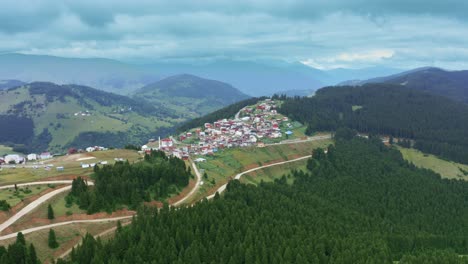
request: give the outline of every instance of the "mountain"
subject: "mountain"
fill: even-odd
[[[229,83],[244,93],[253,96],[271,95],[279,91],[301,89],[315,90],[325,85],[316,79],[316,75],[323,74],[321,71],[313,69],[304,65],[280,64],[281,65],[266,62],[260,63],[248,61],[222,60],[212,62],[203,64],[174,64],[164,63],[148,65],[146,67],[154,71],[166,76],[178,74],[182,72],[195,75],[204,78],[218,80]]]
[[[42,81],[60,84],[75,84],[95,87],[102,90],[123,94],[160,79],[156,74],[147,72],[133,65],[126,64],[118,61],[107,59],[89,59],[67,58],[39,55],[9,54],[2,54],[0,57],[0,79],[15,79],[27,82]]]
[[[0,126],[2,130],[0,137],[0,143],[20,145],[27,151],[42,151],[47,149],[51,151],[62,151],[68,147],[76,147],[81,148],[92,145],[111,146],[119,147],[124,144],[145,142],[150,138],[170,132],[175,124],[183,120],[173,114],[171,110],[161,107],[155,107],[142,101],[98,90],[89,87],[74,85],[59,85],[51,83],[35,82],[30,84],[6,90],[0,92]]]
[[[187,74],[181,74],[166,78],[157,82],[148,85],[138,90],[134,94],[134,98],[140,100],[145,100],[151,103],[171,109],[180,116],[185,116],[189,118],[198,117],[214,111],[231,104],[250,97],[229,84],[214,80],[210,80]]]
[[[17,80],[0,80],[0,90],[10,89],[11,88],[24,85],[25,83],[21,81]]]
[[[428,67],[424,67],[389,76],[370,79],[368,80],[355,82],[353,85],[361,85],[367,83],[379,83],[400,84],[408,88],[420,90],[447,97],[451,99],[468,103],[468,70],[460,71],[448,71],[438,68]]]

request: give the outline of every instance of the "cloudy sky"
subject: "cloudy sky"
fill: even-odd
[[[3,0],[0,9],[0,53],[18,52],[32,54],[43,54],[70,57],[104,57],[139,63],[147,63],[155,61],[201,61],[223,58],[245,60],[270,60],[299,61],[311,66],[323,69],[342,67],[357,68],[380,65],[392,67],[407,68],[432,65],[452,69],[468,68],[468,0],[305,0],[301,1],[285,0],[280,1],[208,0],[169,1],[155,0]]]

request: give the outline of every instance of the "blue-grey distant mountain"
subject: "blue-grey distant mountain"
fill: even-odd
[[[375,78],[363,81],[356,82],[352,85],[361,85],[367,83],[382,83],[399,84],[414,89],[420,90],[447,97],[451,99],[468,103],[468,70],[458,71],[449,71],[438,68],[428,67],[424,67],[401,73],[384,77]]]
[[[20,86],[25,84],[24,82],[17,80],[0,80],[0,90],[10,89],[11,88]]]
[[[161,105],[170,109],[182,116],[192,117],[197,117],[214,111],[228,105],[232,104],[250,97],[229,84],[214,80],[210,80],[187,74],[181,74],[166,78],[157,82],[148,85],[138,90],[134,94],[134,98],[151,102],[156,105]]]
[[[359,69],[337,69],[325,71],[313,68],[298,62],[286,62],[274,60],[262,61],[243,61],[227,59],[201,63],[196,61],[189,63],[175,63],[157,62],[147,65],[140,65],[121,62],[116,60],[95,58],[95,59],[64,58],[52,56],[16,54],[1,54],[0,59],[0,79],[14,79],[29,83],[36,81],[42,81],[60,84],[75,84],[88,86],[114,93],[125,94],[130,94],[139,88],[167,77],[183,73],[192,74],[204,78],[217,80],[229,83],[244,93],[253,96],[269,95],[283,91],[296,91],[301,90],[313,93],[316,89],[341,82],[350,79],[365,79],[397,73],[396,69],[378,67]]]
[[[132,65],[109,59],[88,59],[64,58],[52,56],[13,54],[2,54],[0,57],[0,79],[14,79],[26,82],[42,81],[51,82],[59,84],[75,84],[95,87],[102,90],[123,94],[136,89],[161,78],[155,74],[148,73]]]

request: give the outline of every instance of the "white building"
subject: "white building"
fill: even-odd
[[[5,163],[8,164],[12,162],[16,163],[17,164],[21,163],[23,160],[24,162],[24,158],[16,154],[9,154],[11,155],[6,155],[4,159]]]
[[[48,159],[52,158],[52,156],[50,152],[44,152],[40,154],[39,158],[42,159]]]
[[[93,147],[87,147],[86,150],[88,152],[94,152],[95,150],[95,148]]]
[[[30,161],[34,161],[38,159],[37,154],[32,153],[27,155],[27,160]]]

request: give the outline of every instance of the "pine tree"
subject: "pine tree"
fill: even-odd
[[[52,207],[50,203],[48,206],[48,219],[51,219],[49,220],[55,219],[54,212]]]
[[[51,248],[57,248],[59,245],[56,239],[56,237],[55,233],[53,229],[50,229],[48,239],[48,246]]]
[[[28,255],[26,260],[26,264],[35,264],[39,263],[39,260],[38,260],[35,248],[33,244],[30,244],[28,252]]]
[[[26,245],[25,239],[23,234],[21,233],[23,232],[19,232],[17,235],[16,242],[17,243],[24,245]]]

